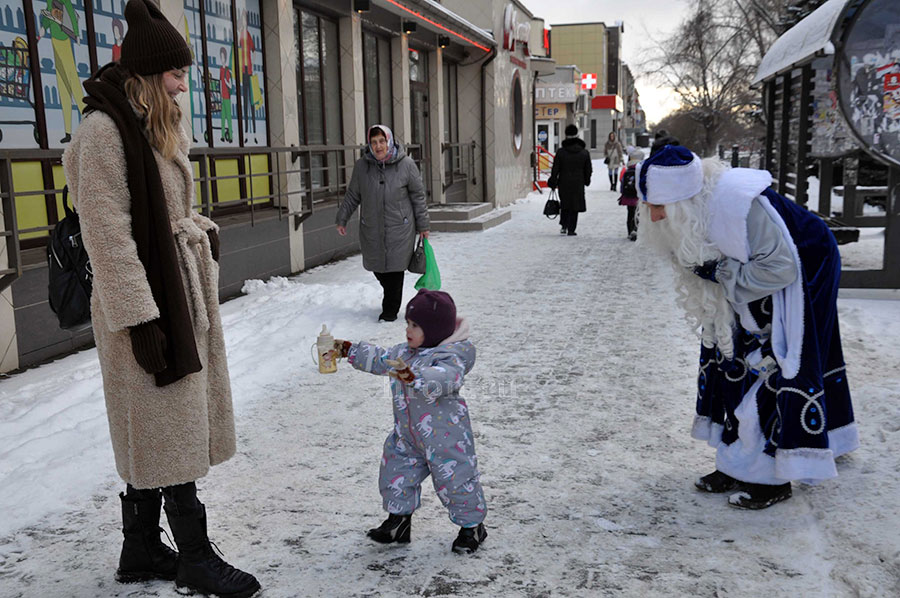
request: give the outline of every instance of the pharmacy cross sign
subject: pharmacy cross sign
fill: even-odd
[[[581,84],[581,90],[587,90],[596,89],[597,85],[597,78],[596,74],[590,73],[586,73],[582,75]]]

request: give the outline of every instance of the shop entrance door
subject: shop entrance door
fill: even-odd
[[[430,157],[430,136],[428,90],[427,56],[425,52],[409,48],[410,72],[411,134],[410,144],[420,146],[410,154],[418,164],[426,191],[426,201],[430,204],[436,200],[431,188]]]
[[[535,137],[538,145],[542,147],[545,152],[554,152],[556,147],[556,140],[554,133],[553,121],[536,121],[536,130]],[[540,172],[548,172],[552,164],[551,158],[546,154],[542,152],[538,158],[538,168]]]
[[[552,137],[552,125],[550,121],[536,121],[536,133],[535,138],[540,146],[542,146],[544,150],[551,151],[550,147],[554,147],[551,137]]]

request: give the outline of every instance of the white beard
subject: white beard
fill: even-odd
[[[639,216],[639,244],[670,257],[675,272],[677,299],[677,304],[685,310],[685,316],[694,331],[698,332],[705,346],[711,347],[715,344],[728,359],[734,356],[733,335],[735,323],[734,312],[720,285],[703,279],[693,273],[693,268],[708,261],[722,259],[723,254],[707,240],[708,203],[716,182],[726,166],[717,160],[703,159],[704,186],[700,193],[689,199],[665,205],[666,218],[656,223],[651,222],[648,204],[640,201]]]

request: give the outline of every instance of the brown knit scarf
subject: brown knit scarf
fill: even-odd
[[[143,132],[142,124],[127,98],[124,87],[128,72],[116,63],[110,63],[99,70],[83,85],[88,94],[84,100],[89,109],[102,111],[113,119],[121,135],[124,147],[128,185],[131,201],[132,233],[140,260],[144,267],[152,294],[160,312],[159,326],[167,338],[166,357],[166,369],[154,375],[158,386],[165,386],[202,369],[193,332],[193,326],[184,290],[178,257],[159,171],[150,145]]]

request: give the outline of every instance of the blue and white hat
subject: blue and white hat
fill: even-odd
[[[640,164],[639,188],[644,201],[657,205],[669,204],[691,198],[699,193],[703,186],[703,173],[700,158],[685,147],[678,145],[665,145],[663,148]]]

